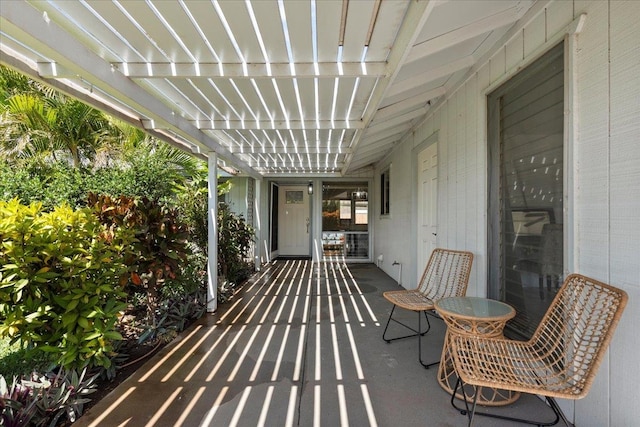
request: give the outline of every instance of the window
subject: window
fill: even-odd
[[[339,213],[340,220],[350,220],[351,218],[351,200],[340,200],[339,203],[340,204]]]
[[[368,201],[355,201],[355,224],[368,224]]]
[[[286,191],[285,194],[285,198],[286,204],[303,204],[304,202],[304,195],[303,191],[300,191],[297,190],[293,191]]]
[[[564,104],[564,47],[561,43],[488,95],[489,224],[488,246],[489,256],[489,295],[513,305],[518,314],[507,326],[506,333],[513,337],[527,338],[531,336],[554,296],[563,278],[563,264]]]
[[[381,177],[381,198],[380,196],[381,204],[381,212],[380,210],[381,215],[390,215],[390,168],[388,168],[382,172]]]

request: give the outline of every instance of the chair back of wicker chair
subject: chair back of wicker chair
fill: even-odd
[[[501,338],[485,338],[469,336],[457,336],[452,339],[453,356],[457,373],[464,383],[476,386],[485,386],[546,396],[552,398],[580,399],[588,393],[628,299],[625,291],[581,275],[573,274],[567,277],[530,340],[525,342]]]
[[[626,292],[596,280],[577,274],[571,274],[565,281],[529,342],[531,348],[535,349],[541,363],[548,373],[545,382],[546,386],[561,393],[566,397],[577,399],[586,395],[594,379],[628,299]]]
[[[417,290],[430,300],[434,302],[444,297],[459,296],[464,296],[466,293],[473,260],[473,255],[471,252],[437,248],[432,253],[425,269],[418,284]]]

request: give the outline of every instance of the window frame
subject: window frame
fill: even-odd
[[[514,284],[523,281],[519,286],[527,287],[524,281],[526,276],[537,274],[540,278],[540,299],[544,290],[542,283],[543,272],[535,272],[539,264],[537,257],[541,250],[535,243],[539,240],[535,234],[531,234],[530,243],[521,243],[518,250],[512,252],[505,248],[503,233],[508,233],[505,228],[512,220],[512,211],[506,207],[513,201],[509,194],[511,185],[506,182],[505,169],[509,166],[505,162],[503,150],[502,128],[504,119],[502,110],[505,97],[520,93],[524,96],[552,79],[540,80],[538,76],[554,73],[553,64],[562,63],[562,86],[559,90],[562,95],[562,103],[566,102],[565,97],[566,71],[564,63],[566,48],[565,41],[561,41],[491,92],[486,94],[487,124],[488,208],[488,227],[490,231],[487,236],[487,252],[490,266],[488,270],[489,297],[514,304],[519,316],[525,312],[524,317],[507,325],[506,334],[511,337],[517,336],[528,339],[535,329],[538,320],[527,318],[525,308],[530,307],[532,303],[529,296],[514,292]],[[550,201],[542,202],[543,196],[539,206],[532,207],[531,202],[535,202],[537,194],[531,195],[527,193],[522,195],[528,201],[512,207],[516,212],[537,211],[549,209],[550,221],[555,223],[553,212],[554,205],[549,206]],[[549,129],[550,134],[545,134],[545,138],[560,135],[561,150],[564,155],[567,142],[564,137],[564,108],[561,104],[559,109],[557,103],[543,107],[549,112],[556,112],[555,121],[562,123],[563,129],[559,134]],[[561,183],[562,195],[556,202],[561,204],[559,211],[563,211],[562,204],[566,195],[566,189]],[[513,241],[509,248],[516,247],[516,240],[528,239],[529,234],[523,235],[519,233],[520,238]],[[516,252],[526,252],[519,254],[518,266],[523,263],[521,267],[512,266]],[[563,181],[566,164],[563,157],[561,167]],[[510,98],[517,109],[528,108],[527,104],[520,106]],[[541,316],[546,309],[542,303],[542,312],[534,310],[534,314]],[[545,294],[545,300],[548,304],[553,297]],[[541,174],[544,180],[553,179],[549,175]],[[532,164],[539,153],[535,152],[531,160]],[[527,178],[516,178],[519,183],[522,179],[528,184]],[[557,218],[559,224],[563,224],[563,218]],[[527,114],[522,120],[531,120]],[[515,116],[513,110],[507,117]],[[535,147],[544,148],[535,143]],[[510,288],[507,282],[513,283]],[[555,151],[559,148],[552,146]],[[516,127],[512,122],[511,127]]]

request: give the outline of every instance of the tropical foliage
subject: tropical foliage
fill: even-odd
[[[96,376],[87,377],[86,369],[79,374],[75,370],[20,380],[15,379],[9,386],[4,377],[0,375],[0,425],[9,427],[36,426],[55,426],[61,421],[74,422],[83,413],[84,405],[90,400],[86,397],[96,391]]]
[[[53,360],[58,366],[58,374],[25,378],[8,385],[0,375],[0,425],[54,425],[59,420],[73,421],[81,412],[88,393],[95,388],[93,375],[89,380],[78,370],[96,368],[110,379],[123,359],[131,339],[159,341],[173,336],[206,311],[208,223],[206,164],[186,153],[5,67],[0,66],[0,287],[0,340],[5,336],[31,361],[34,349],[48,356],[37,361]],[[219,234],[218,255],[219,274],[228,279],[219,286],[219,298],[226,301],[230,290],[253,270],[246,260],[254,235],[252,227],[222,204],[217,218]],[[230,182],[219,185],[219,193],[229,191]]]
[[[246,276],[248,266],[245,260],[250,249],[254,238],[254,233],[253,228],[247,225],[244,218],[233,213],[227,204],[220,204],[218,208],[218,259],[219,273],[224,277],[234,282],[241,282]]]
[[[226,300],[228,291],[232,291],[235,285],[242,282],[252,271],[252,266],[247,260],[255,236],[255,232],[242,216],[235,213],[224,203],[219,203],[217,220],[218,230],[218,273],[224,281],[228,281],[228,286],[219,289],[219,297]],[[183,219],[188,227],[191,241],[195,251],[206,252],[208,237],[207,182],[201,172],[199,179],[194,179],[182,188],[178,198],[178,205]],[[230,181],[220,182],[217,193],[221,195],[227,193],[230,189]]]
[[[136,199],[123,196],[117,198],[89,194],[89,203],[104,226],[110,230],[127,230],[133,235],[133,239],[128,249],[125,261],[130,272],[131,282],[137,286],[143,286],[147,295],[148,316],[151,324],[155,326],[156,318],[155,314],[158,304],[158,297],[159,289],[167,277],[174,279],[180,271],[178,266],[185,261],[188,253],[186,227],[179,222],[177,210],[147,198]]]
[[[67,160],[75,167],[86,164],[94,159],[100,144],[104,144],[106,140],[113,138],[118,139],[117,129],[102,113],[83,103],[54,92],[49,95],[35,92],[14,94],[7,99],[0,123],[0,134],[2,138],[2,151],[7,157],[17,159],[30,159],[40,162],[51,160]]]
[[[125,251],[132,240],[125,229],[116,230],[104,228],[89,209],[73,210],[64,204],[50,212],[43,212],[40,204],[22,205],[15,199],[9,202],[0,202],[0,235],[2,242],[0,249],[0,320],[0,337],[9,337],[54,355],[57,362],[63,367],[80,368],[90,365],[109,367],[113,341],[122,339],[116,328],[117,315],[124,308],[122,287],[126,282]]]

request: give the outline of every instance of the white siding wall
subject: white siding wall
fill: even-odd
[[[248,206],[249,201],[247,198],[247,187],[249,178],[245,177],[235,177],[231,179],[231,188],[228,194],[226,194],[226,201],[232,211],[237,214],[242,216],[247,220]]]
[[[372,204],[374,223],[374,244],[373,259],[377,260],[379,255],[383,255],[383,262],[378,265],[390,276],[406,286],[410,272],[406,268],[409,264],[412,253],[406,251],[406,246],[415,239],[415,232],[407,225],[411,223],[412,213],[411,205],[412,195],[412,187],[405,184],[411,180],[412,169],[406,167],[406,163],[396,162],[394,158],[410,158],[412,146],[405,144],[394,153],[394,157],[385,163],[385,167],[378,172],[372,193],[376,197],[371,200]],[[390,165],[390,215],[380,217],[380,173]],[[402,265],[403,278],[399,278],[400,266],[392,266],[394,260]],[[405,227],[395,227],[394,224],[405,224]]]
[[[575,113],[577,132],[572,143],[574,182],[569,190],[567,207],[573,203],[575,242],[572,260],[573,270],[621,287],[629,293],[630,301],[589,396],[575,403],[575,421],[577,426],[637,426],[637,388],[640,378],[637,362],[640,351],[640,336],[636,328],[640,323],[640,27],[640,1],[559,0],[550,3],[538,16],[528,22],[503,46],[498,46],[490,60],[479,66],[463,85],[448,92],[447,99],[437,105],[431,114],[376,170],[376,195],[379,190],[379,173],[391,162],[391,218],[379,218],[379,202],[374,204],[375,256],[384,255],[383,270],[395,278],[398,271],[390,265],[394,259],[404,263],[404,287],[414,287],[416,264],[424,265],[425,260],[415,260],[415,213],[410,190],[417,185],[414,177],[415,148],[437,131],[439,147],[439,167],[438,246],[471,250],[476,255],[468,295],[486,295],[486,208],[486,118],[484,98],[487,88],[496,82],[501,82],[513,67],[523,64],[551,38],[582,13],[587,13],[586,25],[579,35],[575,62],[577,107]]]

